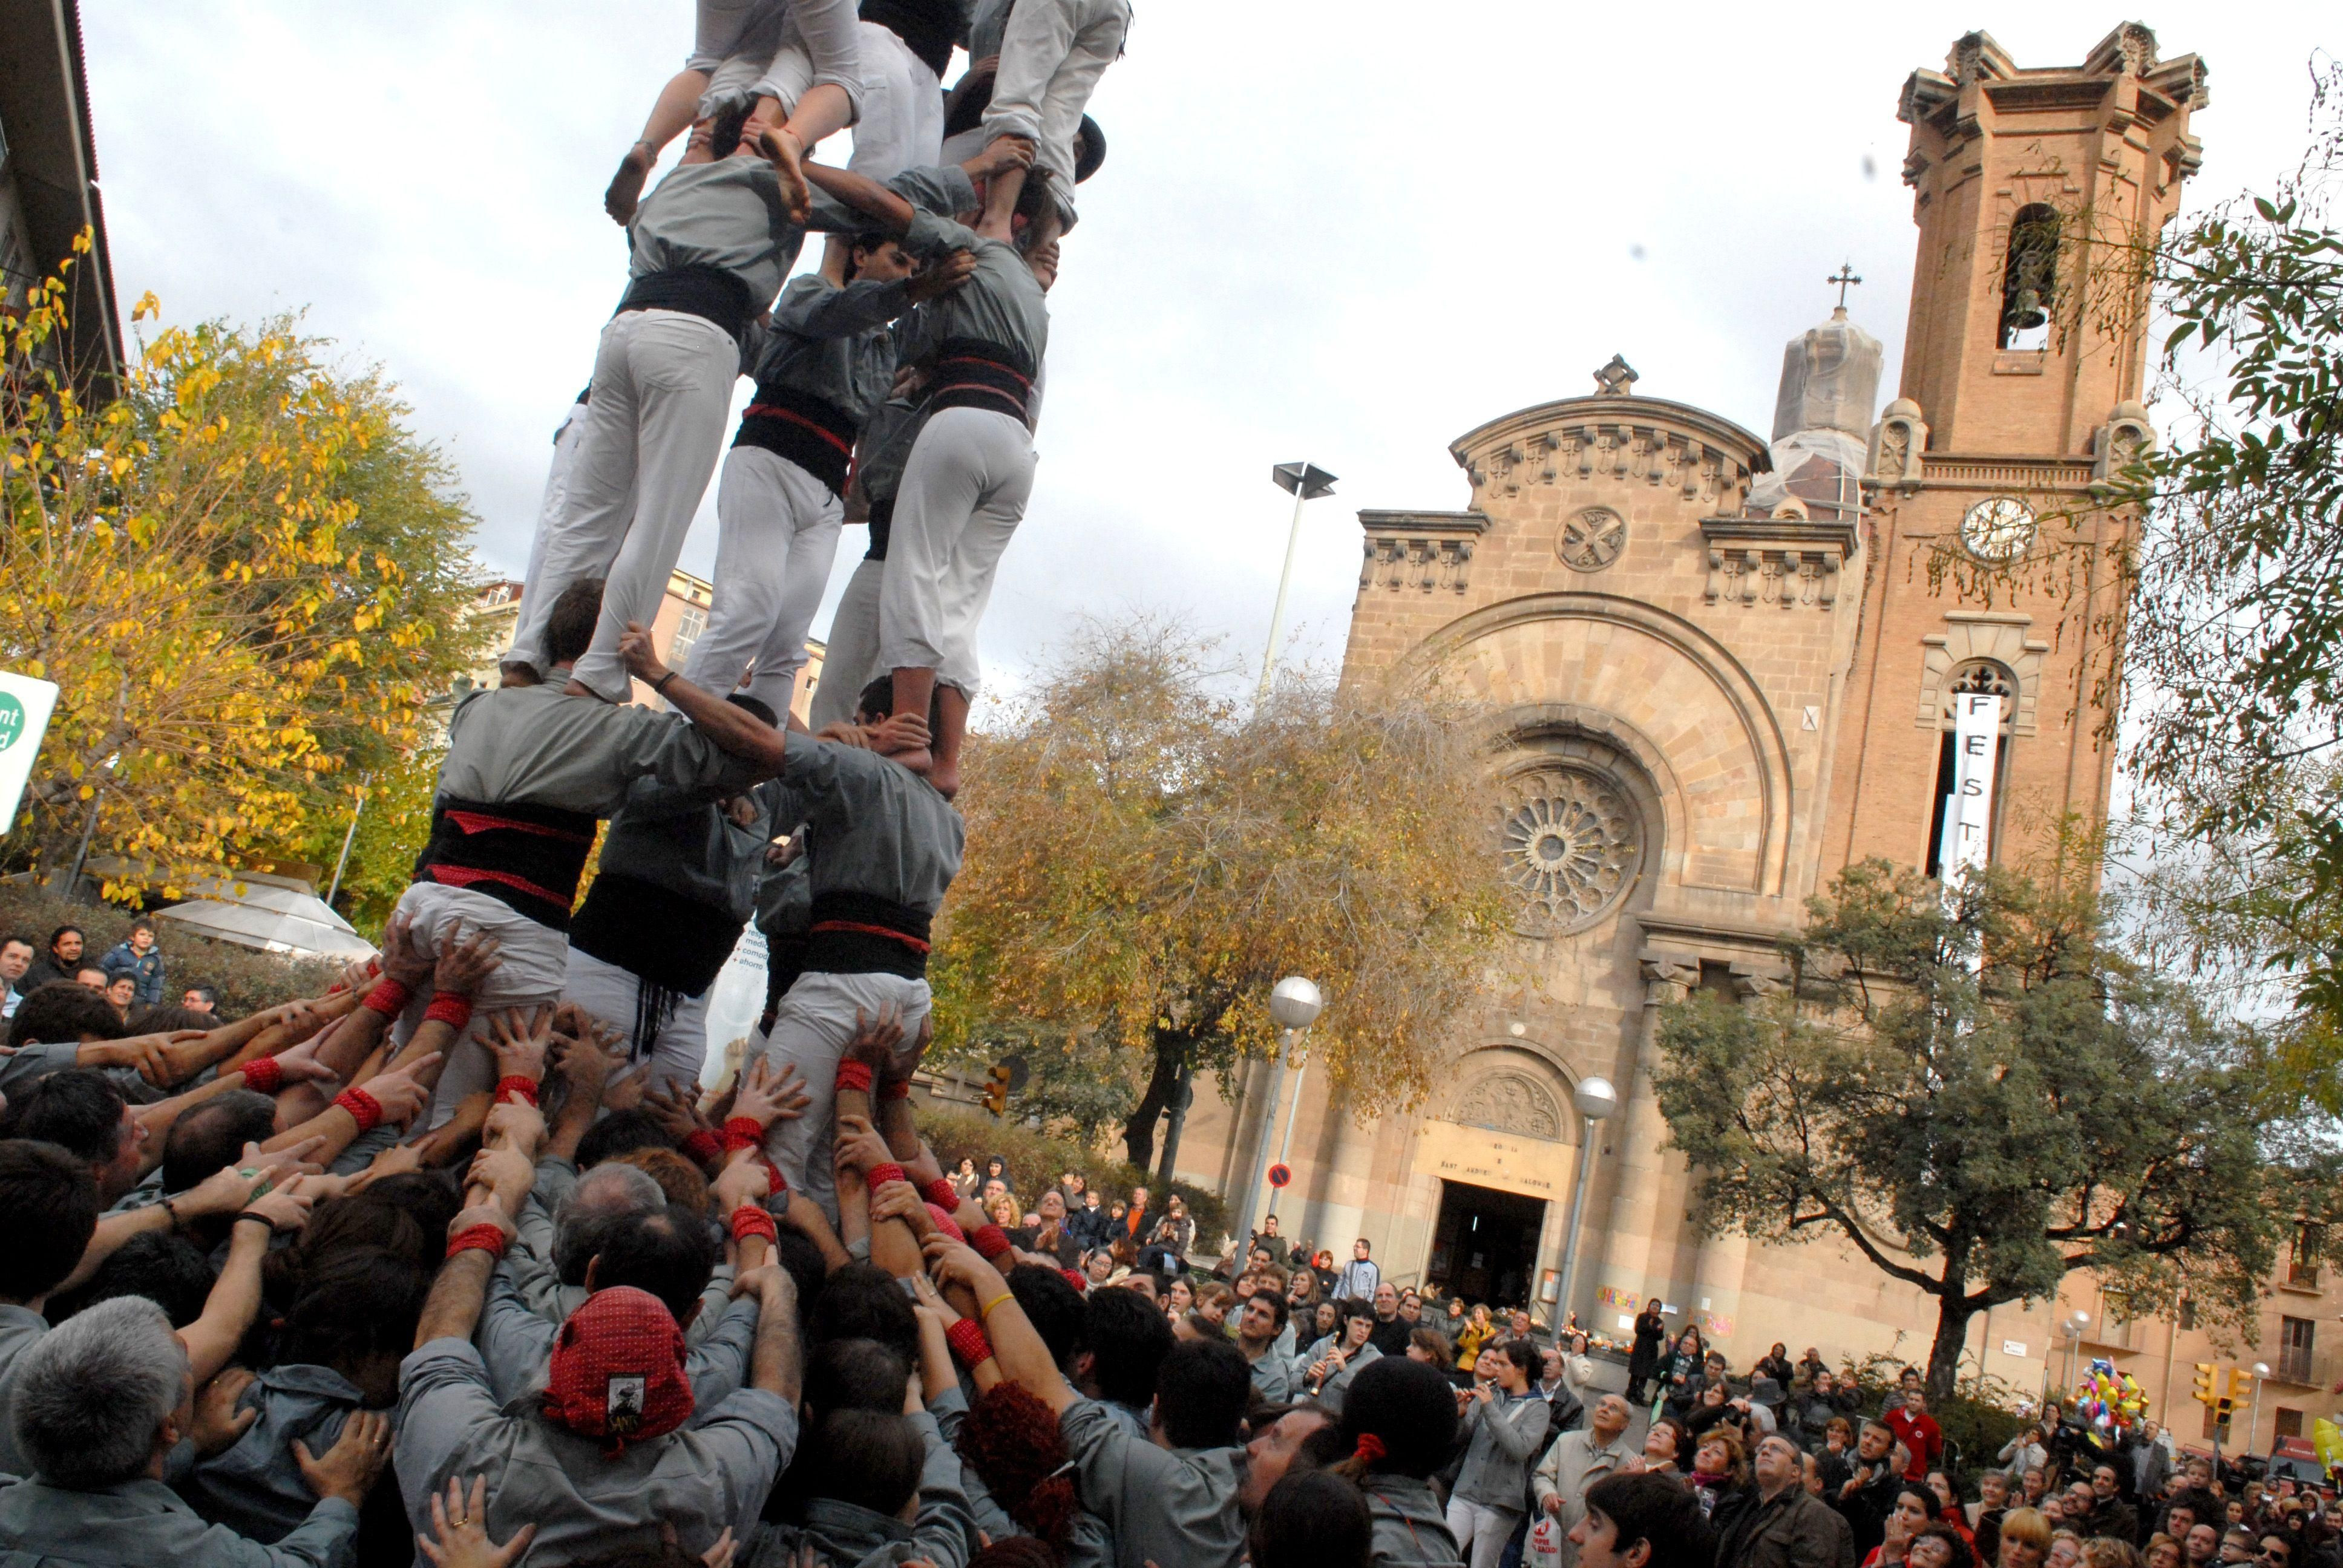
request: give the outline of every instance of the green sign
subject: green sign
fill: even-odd
[[[24,706],[14,695],[5,691],[0,691],[0,751],[5,751],[25,734],[26,715]]]

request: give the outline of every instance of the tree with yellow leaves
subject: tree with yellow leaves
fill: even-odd
[[[421,741],[424,706],[472,657],[464,615],[470,518],[441,458],[400,427],[406,410],[378,375],[341,376],[323,361],[327,347],[283,317],[246,330],[217,324],[162,329],[139,347],[112,403],[90,407],[54,364],[67,291],[56,278],[32,290],[22,315],[1,322],[0,481],[0,667],[57,682],[61,693],[6,857],[10,863],[62,874],[95,811],[94,847],[139,868],[106,889],[125,898],[251,856],[302,849],[328,819],[337,833],[358,774],[394,767]],[[156,313],[150,295],[135,318]]]
[[[1339,690],[1329,681],[1291,678],[1255,709],[1227,699],[1207,646],[1156,623],[1087,634],[1011,715],[972,745],[961,803],[969,822],[965,866],[945,905],[934,969],[943,1055],[974,1060],[1013,1044],[1034,1069],[1031,1107],[1098,1130],[1118,1120],[1132,1163],[1149,1164],[1160,1114],[1194,1070],[1222,1070],[1275,1049],[1267,993],[1283,974],[1310,975],[1328,998],[1310,1040],[1342,1102],[1363,1116],[1420,1102],[1453,1018],[1479,993],[1505,947],[1506,910],[1485,789],[1489,732],[1482,714],[1424,691]]]

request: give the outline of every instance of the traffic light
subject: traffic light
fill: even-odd
[[[2214,1402],[2214,1409],[2217,1422],[2219,1425],[2226,1426],[2230,1422],[2234,1412],[2235,1401],[2230,1395],[2221,1395]]]
[[[2255,1380],[2253,1374],[2242,1368],[2233,1367],[2230,1372],[2230,1382],[2229,1394],[2232,1400],[2238,1402],[2249,1402],[2255,1394]]]
[[[1012,1074],[1010,1067],[1004,1063],[992,1066],[988,1071],[987,1084],[982,1096],[982,1103],[987,1111],[997,1116],[1004,1113]]]
[[[2216,1367],[2213,1362],[2194,1362],[2195,1375],[2193,1399],[2209,1406],[2215,1403],[2215,1386]]]

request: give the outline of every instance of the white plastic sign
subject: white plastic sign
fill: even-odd
[[[0,835],[12,830],[17,808],[31,772],[59,690],[55,683],[0,670]]]

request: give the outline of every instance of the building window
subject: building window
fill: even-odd
[[[2276,1408],[2274,1436],[2280,1439],[2288,1438],[2299,1438],[2302,1434],[2302,1412],[2298,1409],[2281,1406]]]
[[[681,670],[687,664],[693,646],[707,628],[707,611],[699,606],[686,606],[679,613],[676,630],[665,662],[672,668]]]
[[[2290,1285],[2311,1289],[2318,1288],[2320,1256],[2323,1247],[2323,1225],[2305,1221],[2298,1226],[2289,1260],[2287,1282]]]
[[[2193,1331],[2197,1326],[2197,1311],[2193,1299],[2184,1296],[2179,1299],[2177,1310],[2177,1328],[2182,1331]]]
[[[2277,1375],[2281,1380],[2297,1383],[2308,1383],[2313,1381],[2311,1376],[2315,1327],[2311,1320],[2281,1316],[2279,1353],[2277,1365]]]
[[[2056,210],[2046,204],[2032,204],[2019,209],[2012,219],[2005,272],[2003,307],[1999,324],[1998,345],[2003,350],[2033,350],[2047,348],[2049,316],[2054,307],[2062,224]]]
[[[1931,878],[1942,877],[1945,868],[1943,855],[1946,822],[1957,773],[1955,725],[1956,704],[1963,695],[1992,695],[2003,698],[2003,709],[1993,769],[1994,789],[1988,841],[1988,857],[2000,841],[2005,792],[2001,786],[2006,778],[2019,687],[2013,673],[1998,662],[1974,659],[1955,668],[1941,689],[1945,699],[1940,719],[1942,732],[1930,829],[1926,851],[1926,874]]]

